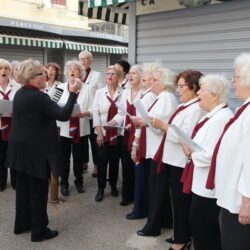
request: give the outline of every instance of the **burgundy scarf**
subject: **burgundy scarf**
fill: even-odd
[[[134,140],[135,126],[131,121],[129,116],[127,114],[126,116],[125,123],[125,127],[130,124],[131,126],[130,130],[125,130],[124,136],[124,140],[123,144],[126,146],[127,146],[128,151],[130,152],[132,148],[132,144]],[[133,104],[130,104],[127,99],[127,112],[133,116],[137,115],[136,114],[136,110]]]
[[[157,163],[157,173],[160,173],[163,169],[164,163],[162,161],[164,149],[165,141],[167,133],[164,133],[162,140],[158,149],[154,157],[154,161],[158,162]],[[191,104],[185,106],[183,105],[178,108],[172,115],[169,120],[168,123],[170,125],[177,114],[189,107],[189,106],[198,102],[200,101],[198,100],[194,101],[196,102],[190,103]]]
[[[106,130],[105,141],[105,142],[109,142],[110,145],[117,145],[118,129],[116,128],[109,128]],[[106,96],[111,105],[110,106],[108,111],[107,122],[108,122],[113,119],[113,118],[117,113],[118,110],[115,104],[116,100],[117,101],[119,97],[118,95],[114,101],[108,96]]]
[[[90,73],[91,69],[92,68],[88,68],[86,71],[86,74],[82,81],[85,83]]]
[[[137,165],[141,163],[142,159],[146,157],[146,126],[144,126],[141,128],[141,132],[139,142],[138,154],[136,164]],[[150,112],[150,111],[159,99],[156,99],[150,107],[149,106],[148,112]]]
[[[224,135],[228,129],[238,118],[245,109],[250,103],[249,101],[248,103],[244,104],[236,113],[234,117],[230,119],[228,123],[226,124],[222,133],[214,149],[212,158],[211,163],[211,165],[208,176],[206,186],[207,189],[212,189],[215,187],[214,182],[216,167],[216,162],[217,156],[219,149],[220,145]],[[249,136],[248,134],[247,136]]]
[[[12,118],[10,117],[1,117],[1,127],[2,125],[1,129],[2,141],[8,141],[8,138],[11,126],[11,122]],[[6,94],[4,92],[0,91],[0,95],[1,93],[3,97],[3,100],[9,100],[9,95],[11,91],[10,89]]]
[[[72,138],[72,142],[76,144],[80,143],[80,118],[78,117],[70,117],[69,122],[69,134]],[[76,103],[77,103],[77,99],[79,94],[78,92],[75,102]]]

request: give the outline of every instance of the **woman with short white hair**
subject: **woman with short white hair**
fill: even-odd
[[[83,157],[84,152],[87,153],[86,149],[88,146],[88,135],[90,134],[90,130],[89,119],[92,115],[92,99],[88,85],[82,82],[81,83],[81,88],[78,94],[76,102],[80,107],[80,112],[77,113],[67,121],[63,122],[59,121],[57,123],[60,128],[60,143],[62,154],[62,166],[63,170],[60,183],[61,187],[61,193],[65,196],[69,196],[69,183],[68,181],[70,169],[70,158],[72,153],[73,159],[73,170],[75,178],[74,183],[79,194],[85,192],[83,185],[83,177],[82,173]],[[67,82],[58,86],[60,88],[64,91],[58,103],[59,104],[65,104],[70,94],[69,88],[71,84],[75,82],[76,80],[80,81],[84,75],[85,71],[81,64],[77,61],[67,61],[64,72],[67,79]]]
[[[156,236],[160,234],[162,227],[168,228],[172,228],[172,212],[168,181],[169,174],[167,170],[159,174],[156,172],[156,164],[152,161],[164,135],[161,130],[154,130],[149,127],[143,127],[144,131],[142,130],[139,142],[138,161],[144,159],[148,160],[148,164],[150,165],[149,172],[149,204],[148,219],[146,224],[143,229],[137,232],[138,235],[143,236]],[[155,100],[148,109],[149,116],[152,117],[167,121],[177,107],[177,102],[175,97],[173,94],[174,90],[175,74],[170,70],[162,67],[155,70],[152,75],[152,86],[151,91],[157,96]],[[163,192],[166,199],[162,202],[159,202],[162,196]]]
[[[231,110],[228,108],[227,103],[229,84],[227,80],[223,75],[213,74],[209,74],[200,78],[200,83],[201,87],[198,93],[200,107],[206,111],[207,113],[198,123],[193,130],[192,137],[195,143],[197,143],[201,148],[201,150],[193,151],[185,144],[183,144],[184,152],[188,157],[188,161],[182,175],[181,181],[183,181],[183,192],[188,193],[192,192],[193,196],[190,213],[190,222],[192,234],[194,242],[194,246],[196,250],[221,250],[221,243],[219,223],[219,215],[220,209],[216,204],[214,190],[210,190],[206,189],[206,182],[208,173],[210,169],[212,156],[214,148],[223,130],[225,125],[233,115]]]
[[[1,114],[0,112],[0,192],[4,191],[6,187],[7,183],[7,178],[8,172],[4,165],[7,151],[9,134],[10,132],[12,120],[12,114]],[[12,69],[11,65],[8,61],[4,59],[0,59],[0,100],[12,101],[14,98],[16,92],[21,86],[21,85],[15,82],[10,80],[10,76]],[[11,178],[11,184],[14,189],[15,187],[15,174],[14,170],[10,170]]]
[[[12,81],[16,82],[14,83],[19,83],[18,74],[18,69],[20,62],[18,61],[12,61],[11,64],[12,68],[11,73],[11,77]]]
[[[237,57],[235,61],[235,73],[232,79],[236,97],[245,103],[241,106],[237,111],[232,119],[225,126],[215,147],[213,154],[210,171],[208,177],[206,187],[210,189],[215,188],[215,196],[217,199],[217,203],[221,208],[221,228],[222,248],[227,250],[242,249],[246,250],[250,248],[250,187],[249,183],[250,177],[250,160],[249,156],[250,140],[250,68],[250,53],[246,53]]]

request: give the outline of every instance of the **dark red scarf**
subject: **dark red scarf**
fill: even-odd
[[[158,162],[157,163],[157,173],[160,173],[163,169],[164,163],[162,161],[164,149],[165,142],[167,133],[164,133],[162,140],[158,149],[154,157],[154,161]],[[173,120],[176,116],[179,113],[187,108],[191,105],[196,103],[200,101],[198,100],[196,100],[196,101],[185,106],[183,105],[181,106],[173,113],[168,122],[169,126],[171,124]]]
[[[1,117],[1,131],[2,141],[8,141],[9,132],[10,132],[12,118],[10,117]],[[9,100],[9,95],[11,91],[10,89],[6,94],[4,92],[0,91],[0,95],[1,93],[3,97],[3,100]]]
[[[118,129],[116,128],[109,128],[106,130],[105,141],[105,142],[109,142],[110,145],[117,145]],[[110,106],[108,111],[107,122],[108,122],[113,119],[113,117],[117,114],[118,110],[115,104],[116,100],[117,101],[119,97],[118,95],[114,101],[108,96],[106,96],[109,102],[110,102]]]
[[[92,68],[88,68],[86,71],[85,77],[84,77],[82,81],[85,83],[90,73],[91,69]]]
[[[146,156],[146,126],[144,126],[141,128],[141,132],[139,142],[138,154],[137,158],[136,165],[140,164],[143,158],[144,159]],[[150,111],[157,102],[159,99],[159,98],[155,100],[149,108],[148,111],[149,113]]]
[[[226,124],[222,133],[214,149],[212,158],[211,162],[211,166],[209,172],[206,185],[206,188],[211,189],[212,189],[215,187],[214,182],[216,167],[216,162],[217,156],[219,149],[220,145],[224,135],[228,129],[238,118],[247,107],[250,103],[249,101],[248,103],[244,104],[236,113],[234,117],[230,119],[228,123]],[[247,136],[249,136],[248,134]]]
[[[134,140],[135,126],[131,121],[129,116],[127,115],[126,114],[125,123],[125,127],[130,124],[131,126],[130,130],[125,130],[124,135],[124,139],[123,143],[126,147],[127,146],[128,151],[130,152],[132,148],[132,144]],[[135,116],[136,114],[136,110],[133,104],[130,104],[127,99],[127,111],[130,115]]]

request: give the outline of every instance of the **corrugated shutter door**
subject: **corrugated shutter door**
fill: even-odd
[[[142,16],[138,16],[137,23],[138,34],[137,43],[137,59],[138,63],[153,61],[161,61],[166,66],[177,72],[187,69],[195,69],[199,70],[205,74],[210,73],[225,73],[230,80],[233,73],[233,59],[242,52],[250,52],[250,21],[249,17],[250,9],[250,1],[244,0],[237,0],[228,2],[195,8],[190,8]],[[231,90],[230,97],[230,107],[234,108],[239,106],[239,102],[234,98]]]
[[[43,65],[44,61],[43,50],[42,48],[29,48],[17,46],[9,46],[1,45],[0,48],[0,57],[5,59],[11,62],[12,61],[16,60],[20,61],[31,58],[40,61]]]

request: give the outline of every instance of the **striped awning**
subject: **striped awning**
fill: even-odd
[[[0,34],[0,44],[8,45],[27,46],[34,47],[51,48],[55,48],[60,49],[58,48],[63,48],[63,41],[61,40],[42,38],[27,37],[23,36],[18,36],[6,34]]]
[[[80,6],[79,13],[79,15],[87,16],[89,18],[97,19],[109,22],[121,24],[126,25],[128,25],[128,17],[127,13],[123,13],[123,12],[127,12],[129,7],[129,3],[128,2],[124,3],[113,4],[112,6],[104,7],[99,7],[89,8],[89,7],[88,3],[84,1],[85,2],[79,2]],[[117,3],[119,1],[117,0],[112,0],[112,1]]]
[[[65,43],[66,49],[70,50],[74,50],[81,51],[86,50],[92,52],[100,53],[117,54],[128,54],[128,49],[127,47],[117,46],[111,46],[103,45],[91,44],[83,43],[68,41],[64,41]]]
[[[132,2],[136,0],[88,0],[89,8],[100,7],[100,6],[104,7],[102,6],[107,6],[119,4],[123,3]]]

